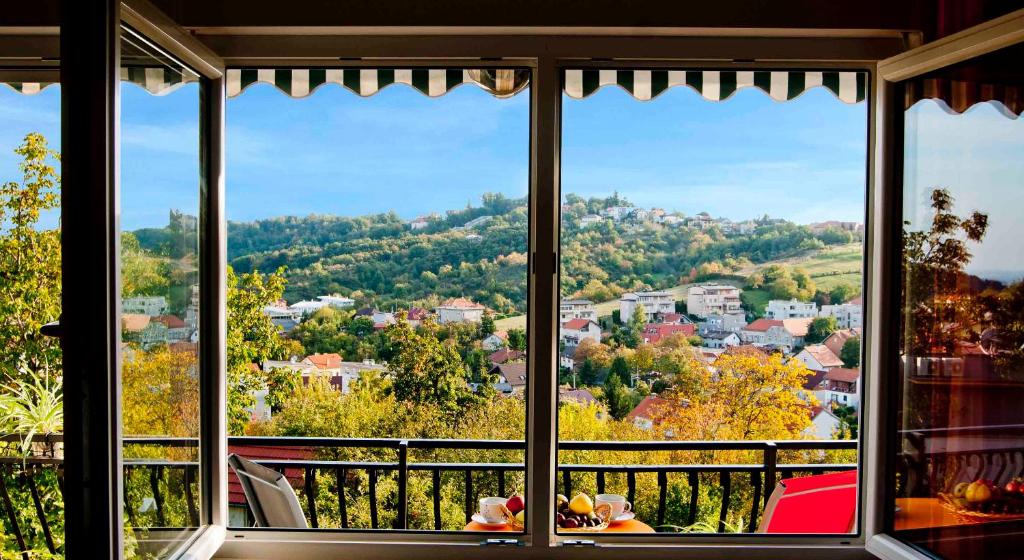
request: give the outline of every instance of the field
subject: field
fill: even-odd
[[[809,254],[758,264],[741,270],[737,273],[742,276],[747,276],[760,269],[771,265],[780,264],[804,269],[812,278],[819,289],[827,290],[836,285],[843,282],[858,286],[862,285],[862,245],[858,243],[829,247]],[[764,309],[770,297],[766,290],[745,290],[742,296],[743,301],[756,309]],[[500,331],[512,328],[526,328],[526,315],[520,315],[496,321],[496,326]],[[595,304],[600,317],[610,316],[620,305],[617,299]],[[684,301],[689,283],[667,289],[680,301]],[[726,279],[723,283],[741,286],[741,282]]]

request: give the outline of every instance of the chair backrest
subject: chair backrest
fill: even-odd
[[[285,475],[234,454],[228,456],[228,463],[237,475],[258,527],[309,528],[296,495]]]

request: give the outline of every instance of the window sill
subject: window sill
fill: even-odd
[[[834,542],[795,542],[795,538],[782,542],[768,542],[764,539],[743,539],[739,543],[716,537],[714,541],[677,543],[639,538],[634,541],[597,539],[596,546],[561,545],[543,546],[482,546],[480,535],[466,535],[464,539],[454,535],[412,535],[407,533],[353,534],[342,540],[335,532],[295,531],[261,531],[229,530],[214,558],[279,559],[300,557],[304,560],[334,559],[348,557],[364,560],[408,558],[444,558],[448,560],[478,560],[483,556],[498,558],[590,559],[603,557],[632,560],[670,558],[721,559],[726,549],[729,558],[744,559],[776,558],[817,560],[827,556],[830,560],[873,559],[860,542],[853,538],[850,544],[841,545]]]

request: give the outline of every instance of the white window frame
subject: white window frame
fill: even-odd
[[[895,139],[903,136],[895,127],[902,126],[903,101],[897,94],[900,82],[1007,47],[1024,42],[1024,8],[881,61],[877,64],[876,106],[882,114],[883,125],[878,132],[875,159],[883,164],[877,170],[875,180],[890,197],[899,195],[895,191],[902,189],[902,178],[896,175],[902,168],[903,146]],[[898,440],[893,419],[898,405],[896,387],[886,387],[876,384],[866,385],[865,404],[874,406],[876,422],[867,427],[872,432],[867,436],[874,444],[866,448],[867,464],[872,473],[867,491],[872,498],[867,504],[866,517],[868,536],[866,550],[884,560],[926,560],[933,557],[892,535],[886,513],[894,498],[888,482],[894,475],[894,458]],[[878,334],[870,338],[869,343],[881,344],[887,351],[866,353],[875,372],[885,372],[884,379],[899,380],[896,361],[897,348],[880,340],[887,317],[879,311],[871,319],[871,330]],[[899,248],[894,242],[891,247],[897,254],[885,254],[881,251],[872,256],[872,264],[881,270],[898,266]],[[897,204],[890,204],[888,215],[879,220],[878,226],[900,224],[902,220],[902,208]],[[873,286],[872,293],[877,301],[886,296],[898,298],[898,290],[884,285],[884,281]],[[883,238],[887,235],[895,240],[900,226],[888,231],[876,228],[873,233]],[[901,302],[891,300],[896,310]]]

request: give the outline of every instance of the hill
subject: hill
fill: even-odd
[[[272,271],[284,266],[288,283],[284,298],[291,302],[334,292],[351,297],[360,305],[374,305],[383,309],[433,306],[450,297],[467,297],[490,307],[500,318],[524,314],[527,300],[527,258],[528,220],[526,199],[511,199],[499,194],[485,194],[479,205],[419,219],[416,229],[393,213],[351,217],[315,215],[300,217],[288,216],[250,222],[231,222],[228,226],[228,259],[235,272]],[[690,224],[682,214],[649,213],[618,196],[585,199],[569,194],[563,206],[561,292],[567,296],[584,297],[604,303],[600,310],[610,312],[618,295],[629,290],[668,289],[683,291],[690,282],[719,275],[741,275],[762,265],[819,253],[828,247],[842,247],[854,240],[852,233],[834,230],[818,231],[783,220],[766,218],[745,223],[743,227],[723,219]],[[159,228],[136,232],[143,250],[168,255],[167,236]],[[849,265],[846,253],[836,253],[833,264],[818,264],[820,274],[853,273],[835,267]],[[611,209],[618,209],[614,216],[596,219],[596,215]],[[182,218],[178,215],[166,229],[181,228]]]

